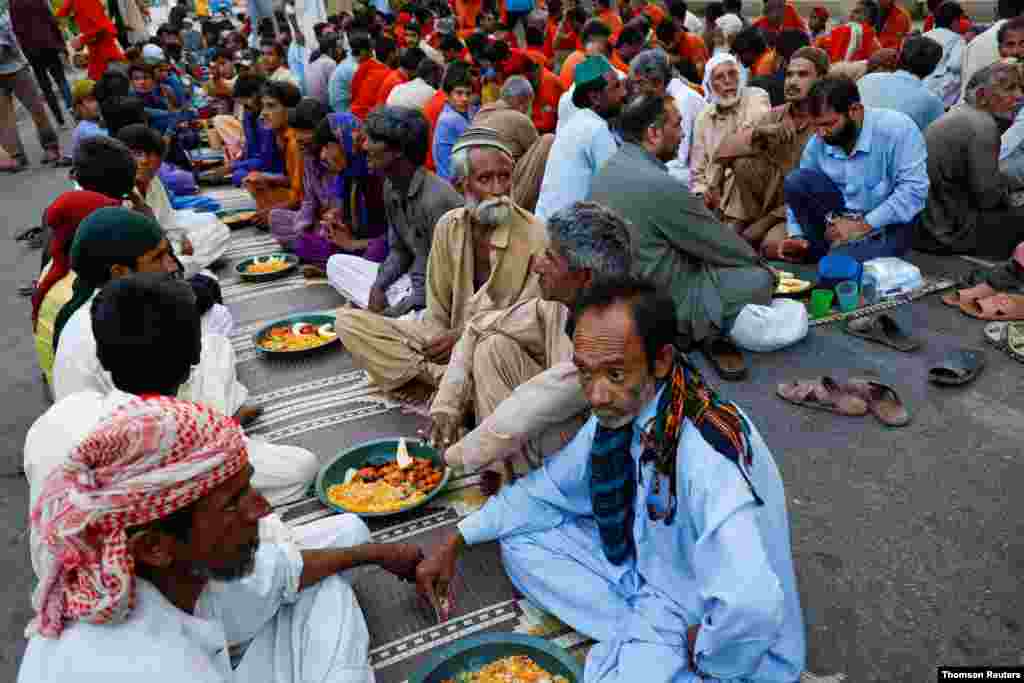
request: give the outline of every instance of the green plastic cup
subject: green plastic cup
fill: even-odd
[[[811,301],[811,314],[813,318],[820,318],[825,317],[831,314],[834,292],[829,289],[816,289],[812,292]]]

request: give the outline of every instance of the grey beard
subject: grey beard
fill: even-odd
[[[719,100],[717,104],[719,110],[729,110],[738,104],[741,98],[740,94],[738,91],[737,94],[729,98],[719,97]]]
[[[257,540],[247,546],[245,556],[232,566],[215,568],[209,566],[203,563],[193,563],[189,570],[195,577],[223,582],[230,582],[242,579],[252,574],[255,568],[255,562],[256,554],[259,548],[259,541]]]
[[[481,225],[489,227],[497,227],[506,223],[511,215],[511,208],[508,197],[504,196],[481,201],[471,195],[467,194],[465,198],[465,206],[474,220]]]

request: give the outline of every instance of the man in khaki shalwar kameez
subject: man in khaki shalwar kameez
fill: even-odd
[[[506,476],[511,477],[513,466],[538,466],[542,458],[566,445],[590,413],[572,360],[571,309],[582,292],[594,282],[628,275],[631,268],[629,230],[623,219],[611,210],[591,202],[579,202],[554,213],[547,223],[549,247],[534,258],[533,271],[538,275],[542,298],[521,301],[510,308],[483,313],[468,322],[454,350],[431,408],[430,440],[437,449],[444,449],[448,464],[465,466],[473,470],[504,463]],[[471,407],[478,427],[457,441],[459,429]],[[498,473],[485,473],[485,490],[492,493],[500,482]]]
[[[814,132],[807,105],[807,95],[814,82],[828,74],[829,67],[828,54],[818,48],[804,47],[794,53],[787,67],[785,85],[786,103],[771,110],[753,124],[725,138],[715,154],[715,161],[722,169],[731,169],[732,189],[728,200],[721,208],[723,221],[731,225],[749,242],[756,247],[764,241],[769,244],[786,238],[786,213],[783,195],[783,183],[786,175],[798,166],[804,147]]]
[[[467,321],[481,312],[508,307],[520,300],[539,296],[538,280],[530,271],[531,256],[543,250],[548,240],[543,223],[508,199],[514,162],[506,144],[491,129],[469,128],[453,147],[453,176],[466,198],[466,206],[446,212],[435,228],[427,266],[426,308],[420,319],[391,319],[370,312],[345,308],[338,310],[337,329],[345,346],[380,388],[389,392],[417,379],[433,387],[440,382],[449,356]]]

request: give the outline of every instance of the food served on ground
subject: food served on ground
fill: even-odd
[[[404,469],[395,460],[382,465],[349,470],[344,483],[330,486],[327,491],[328,501],[352,512],[367,513],[395,512],[406,508],[420,501],[441,483],[444,473],[428,458],[412,458],[412,464]]]
[[[810,289],[811,283],[807,281],[795,278],[786,278],[784,277],[780,279],[776,292],[782,294],[792,294]]]
[[[451,679],[446,679],[443,683],[569,683],[568,679],[562,676],[550,674],[536,664],[530,657],[523,655],[516,655],[493,661],[477,672],[464,672]]]
[[[253,220],[258,212],[252,211],[246,211],[227,216],[222,219],[225,224],[232,225],[243,223]]]
[[[247,274],[258,275],[274,273],[290,268],[293,265],[284,256],[278,255],[275,255],[264,258],[255,258],[253,262],[246,266],[245,270]]]
[[[290,325],[273,326],[258,342],[260,347],[268,351],[300,351],[320,347],[338,338],[333,326],[330,322],[319,326],[306,322],[297,322]]]

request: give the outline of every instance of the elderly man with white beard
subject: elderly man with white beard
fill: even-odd
[[[345,346],[378,387],[388,392],[416,380],[432,387],[440,382],[451,351],[467,321],[482,312],[506,308],[518,301],[540,295],[537,279],[530,271],[530,257],[547,246],[547,234],[543,223],[509,199],[514,165],[513,156],[507,144],[491,129],[471,126],[454,144],[452,156],[452,179],[465,198],[465,206],[445,213],[435,228],[427,266],[426,307],[421,319],[393,319],[365,311],[342,308],[338,312],[337,328]]]

